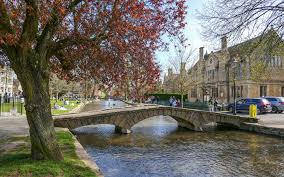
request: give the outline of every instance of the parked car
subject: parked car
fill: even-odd
[[[267,99],[263,98],[245,98],[243,99],[239,99],[236,103],[236,111],[239,112],[249,112],[249,106],[253,104],[256,105],[257,105],[257,113],[260,114],[264,113],[271,112],[272,108],[270,103]],[[233,113],[234,111],[234,103],[232,103],[228,105],[228,110]]]
[[[272,112],[278,113],[282,113],[284,110],[284,97],[277,97],[267,96],[263,98],[268,99],[266,100],[270,101],[272,108]]]

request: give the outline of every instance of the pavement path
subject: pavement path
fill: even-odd
[[[26,144],[27,143],[21,140],[9,141],[7,143],[8,138],[12,137],[27,136],[29,135],[29,129],[28,125],[27,120],[24,116],[4,116],[0,117],[0,155],[4,152],[13,149],[19,145],[24,144]]]
[[[257,117],[259,120],[258,124],[263,125],[268,127],[283,128],[284,130],[284,113],[277,114],[273,113],[268,113],[270,114],[265,114],[257,115]]]
[[[29,129],[27,121],[25,117],[23,116],[16,117],[12,116],[10,117],[0,117],[0,139],[3,139],[8,137],[17,136],[25,136],[29,135]]]

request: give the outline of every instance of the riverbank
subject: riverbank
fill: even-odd
[[[94,176],[101,177],[103,176],[95,162],[91,161],[88,155],[81,145],[74,136],[68,129],[56,128],[56,135],[60,145],[62,151],[64,156],[64,162],[55,162],[46,160],[44,161],[33,161],[30,157],[30,150],[29,129],[26,117],[24,116],[7,116],[5,117],[0,117],[0,176],[47,176]],[[76,113],[81,111],[84,107],[86,103],[82,103],[79,105],[69,113]]]
[[[73,136],[70,132],[60,130],[55,133],[64,157],[64,161],[60,162],[48,161],[50,160],[35,161],[30,158],[30,141],[28,136],[11,137],[4,139],[2,139],[0,143],[3,144],[12,143],[17,145],[4,149],[1,150],[0,163],[0,176],[37,176],[43,176],[41,177],[50,176],[93,176],[97,176],[94,171],[85,165],[78,157],[75,151],[76,150],[75,143]]]
[[[258,123],[245,123],[241,125],[240,129],[243,130],[258,133],[262,134],[271,135],[275,136],[284,137],[284,113],[277,114],[271,113],[267,114],[257,115],[258,121]]]

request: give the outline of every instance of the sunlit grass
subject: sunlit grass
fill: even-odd
[[[69,112],[78,106],[80,104],[77,104],[77,101],[69,101],[69,105],[64,105],[64,102],[63,101],[59,101],[59,99],[56,103],[56,100],[51,100],[51,106],[52,110],[51,108],[52,115],[58,115],[65,114]],[[55,103],[60,106],[62,106],[68,110],[59,110],[53,109]]]
[[[0,154],[0,176],[7,177],[18,176],[23,177],[34,176],[39,177],[54,176],[75,177],[80,176],[84,177],[87,176],[89,177],[96,176],[94,172],[92,172],[90,168],[86,167],[84,163],[80,161],[75,152],[74,140],[69,132],[61,131],[56,133],[57,138],[64,156],[64,161],[60,162],[56,162],[48,160],[36,161],[32,160],[30,156],[30,143],[29,138],[25,137],[20,137],[14,140],[9,141],[23,141],[28,142],[18,146],[14,149],[4,153]],[[0,142],[1,143],[8,143],[6,142]]]
[[[59,100],[55,101],[57,100],[51,100],[51,109],[52,115],[56,115],[65,114],[69,112],[78,106],[77,101],[69,101],[69,105],[64,105],[64,102]],[[21,113],[22,110],[22,114],[25,114],[25,109],[24,104],[23,104],[19,102],[15,102],[14,104],[14,106],[12,102],[8,103],[2,103],[1,106],[1,112],[12,112],[14,109],[17,113]],[[54,105],[54,103],[58,103],[57,104],[57,105],[62,106],[68,110],[59,110],[53,109]]]

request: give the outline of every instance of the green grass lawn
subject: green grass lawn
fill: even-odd
[[[57,105],[62,106],[63,106],[68,110],[57,110],[53,109],[54,103],[56,103],[56,100],[51,100],[51,106],[52,110],[51,108],[52,115],[59,115],[64,114],[69,112],[78,106],[80,104],[76,104],[77,101],[69,101],[69,105],[64,105],[63,101],[59,101],[58,99],[57,104]]]
[[[56,101],[57,100],[50,100],[51,104],[51,108],[52,115],[56,115],[65,114],[69,112],[73,109],[77,107],[80,104],[76,104],[77,101],[69,101],[69,105],[64,105],[63,102],[58,100],[56,105],[63,106],[68,110],[57,110],[53,109],[54,104]],[[19,113],[21,113],[21,106],[22,108],[22,113],[25,114],[25,110],[24,105],[19,102],[15,102],[13,107],[13,103],[11,102],[9,103],[2,103],[1,106],[1,112],[10,112],[14,109],[13,108]]]
[[[64,156],[64,161],[60,162],[48,161],[50,160],[35,161],[30,158],[30,143],[29,138],[25,137],[18,137],[15,139],[10,139],[10,141],[25,141],[27,144],[20,145],[13,149],[7,152],[0,152],[0,176],[3,177],[53,177],[53,176],[60,177],[91,177],[96,176],[94,172],[89,168],[81,161],[80,161],[75,152],[75,148],[74,141],[70,132],[62,131],[56,132],[56,135],[58,140],[62,151]],[[6,141],[0,143],[8,143]]]
[[[21,105],[22,107],[23,114],[24,112],[25,114],[24,105],[19,102],[15,102],[13,107],[13,103],[11,102],[9,103],[2,103],[1,106],[1,112],[12,112],[10,111],[14,108],[19,114],[21,111]]]

